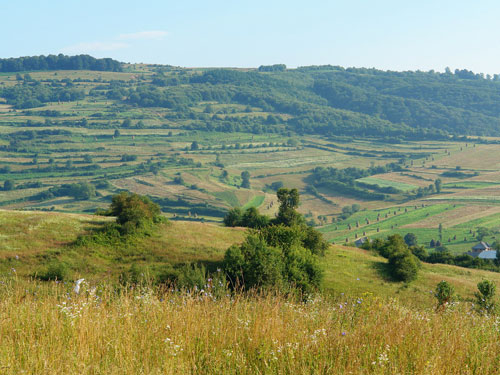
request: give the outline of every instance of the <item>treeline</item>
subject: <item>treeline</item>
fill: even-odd
[[[80,100],[84,99],[85,95],[84,90],[73,87],[54,87],[42,84],[37,81],[32,82],[26,82],[10,87],[5,88],[0,90],[0,96],[6,99],[7,103],[18,109],[24,109],[38,107],[42,106],[46,103],[51,102],[64,102]]]
[[[88,55],[82,55],[70,56],[59,54],[60,55],[34,56],[25,57],[0,59],[0,72],[13,72],[28,71],[51,70],[82,70],[105,71],[110,71],[117,72],[122,71],[121,63],[110,58],[105,58],[97,59]]]

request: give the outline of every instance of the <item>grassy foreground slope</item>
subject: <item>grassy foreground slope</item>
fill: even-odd
[[[188,262],[201,262],[212,268],[217,267],[229,245],[243,241],[245,232],[244,228],[229,228],[207,223],[177,221],[162,225],[151,236],[135,240],[129,243],[78,245],[74,244],[78,236],[100,226],[111,219],[87,215],[31,212],[0,211],[0,238],[0,275],[16,275],[20,277],[27,277],[42,273],[54,262],[63,263],[68,269],[67,281],[82,277],[95,282],[105,279],[116,280],[119,274],[135,264],[157,273],[169,267]],[[396,297],[406,304],[414,306],[431,306],[436,302],[431,292],[439,281],[446,280],[455,286],[458,296],[464,299],[471,299],[479,281],[489,279],[500,285],[500,274],[445,265],[424,264],[417,280],[410,284],[396,283],[388,276],[386,259],[369,252],[356,248],[333,245],[322,260],[325,272],[324,290],[329,294],[359,297],[368,294],[383,297]]]
[[[2,244],[0,250],[0,364],[2,374],[36,373],[41,374],[327,374],[497,374],[499,360],[499,318],[476,314],[465,301],[472,297],[477,282],[485,278],[500,283],[500,274],[442,265],[424,265],[417,280],[408,285],[392,282],[386,276],[386,260],[363,250],[335,245],[331,247],[323,260],[326,277],[324,294],[304,301],[268,294],[229,294],[207,280],[206,291],[184,294],[146,286],[116,290],[107,281],[134,262],[157,268],[163,264],[198,260],[212,262],[220,260],[225,249],[232,243],[242,241],[245,230],[193,222],[174,222],[160,227],[156,234],[126,246],[76,246],[72,244],[78,235],[103,223],[106,219],[85,215],[0,211]],[[30,281],[24,278],[55,259],[68,264],[72,271],[66,283]],[[436,312],[434,298],[429,292],[443,278],[454,285],[462,301],[443,312]],[[72,293],[72,279],[84,276],[87,280],[78,296]]]

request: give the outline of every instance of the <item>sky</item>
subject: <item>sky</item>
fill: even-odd
[[[500,73],[500,1],[486,0],[468,1],[426,0],[333,0],[327,1],[265,0],[176,0],[133,1],[125,0],[0,0],[1,58],[49,54],[89,54],[96,57],[111,57],[124,62],[165,64],[187,67],[256,67],[263,65],[282,63],[290,67],[328,64],[349,67],[373,67],[386,70],[429,70],[444,71],[445,67],[464,69],[491,74]]]

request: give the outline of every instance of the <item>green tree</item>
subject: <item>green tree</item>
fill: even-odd
[[[242,226],[253,228],[262,228],[268,225],[270,221],[269,217],[265,215],[260,215],[256,207],[250,207],[242,214]]]
[[[241,174],[242,184],[241,182],[241,187],[249,189],[250,187],[250,173],[247,171],[243,171]]]
[[[496,285],[492,282],[487,280],[483,280],[477,284],[478,292],[475,293],[476,301],[479,310],[485,312],[493,312],[496,307],[496,303],[494,302],[494,298],[496,290]]]
[[[280,188],[277,192],[277,197],[280,204],[278,214],[275,220],[275,223],[280,224],[284,224],[285,226],[289,226],[296,225],[304,223],[304,219],[301,214],[296,211],[299,205],[300,200],[298,190],[294,188],[295,189]]]
[[[413,233],[408,233],[404,236],[404,240],[407,246],[409,247],[418,245],[417,236]]]
[[[416,279],[418,273],[419,267],[419,263],[417,258],[407,249],[398,249],[392,253],[389,257],[389,264],[391,273],[395,279],[400,281],[409,282]]]
[[[454,293],[454,289],[452,285],[446,281],[442,281],[437,284],[437,285],[435,293],[435,296],[438,301],[437,309],[443,308],[445,306],[452,300]]]
[[[248,289],[256,287],[271,288],[280,288],[283,284],[284,265],[281,250],[268,245],[263,239],[256,235],[249,235],[241,246],[233,245],[226,252],[224,258],[224,268],[231,281]]]
[[[191,144],[190,149],[194,151],[197,150],[199,150],[199,145],[197,141],[193,141]]]
[[[132,233],[138,230],[147,228],[151,224],[161,222],[161,211],[159,206],[153,202],[147,197],[133,193],[123,192],[112,197],[112,202],[110,206],[109,214],[117,217],[117,222],[121,227],[122,234]]]
[[[9,191],[13,190],[15,186],[13,181],[11,180],[6,180],[4,181],[3,190],[5,191]]]
[[[224,225],[230,227],[242,226],[242,219],[243,213],[240,207],[235,207],[228,211],[223,220]]]
[[[435,185],[436,192],[439,193],[441,192],[442,184],[442,183],[441,179],[436,179],[434,183]]]

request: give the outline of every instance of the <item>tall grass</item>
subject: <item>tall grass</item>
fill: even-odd
[[[316,297],[303,302],[273,294],[213,296],[203,290],[189,294],[146,288],[116,290],[102,284],[94,292],[90,286],[78,296],[71,292],[71,284],[26,282],[11,279],[0,282],[0,374],[316,374],[497,374],[500,358],[499,330],[500,321],[494,317],[477,315],[465,305],[457,305],[444,312],[408,309],[392,299],[384,300],[367,295],[361,299]]]

